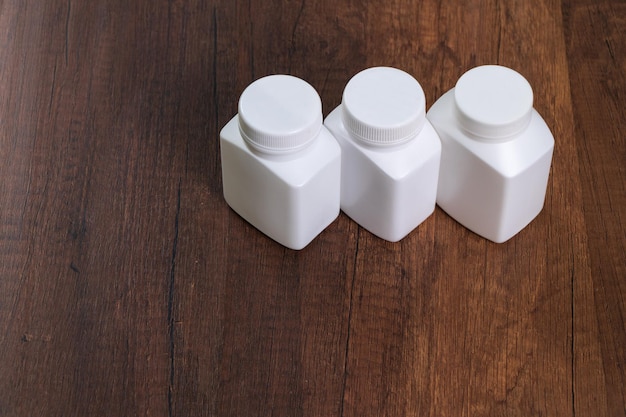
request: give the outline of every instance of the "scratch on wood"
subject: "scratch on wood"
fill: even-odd
[[[613,49],[608,39],[605,39],[605,42],[607,46],[608,50],[612,60],[615,62],[615,57]]]
[[[71,0],[68,0],[67,7],[66,21],[65,28],[65,63],[67,67],[68,65],[68,57],[69,51],[68,53],[69,45],[69,25],[71,10]]]
[[[216,7],[215,5],[213,8],[213,68],[212,72],[213,76],[213,94],[214,117],[215,123],[218,123],[219,117],[218,83],[218,79],[217,75],[218,71],[218,30],[217,23],[218,25]],[[221,162],[220,154],[219,149],[215,153],[214,151],[216,165],[215,166],[219,167]],[[218,142],[219,141],[215,141],[216,147]],[[218,178],[222,178],[219,175]]]
[[[48,108],[48,117],[50,117],[51,113],[54,94],[56,83],[57,63],[56,58],[52,76],[52,81],[51,85],[49,101]]]
[[[296,47],[296,43],[295,38],[297,29],[303,13],[305,6],[305,1],[303,0],[302,1],[297,15],[292,29],[290,46],[288,50],[288,54],[291,61],[291,56],[292,57]]]

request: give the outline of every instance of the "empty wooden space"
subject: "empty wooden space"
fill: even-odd
[[[626,5],[623,1],[387,0],[308,1],[226,0],[48,1],[0,0],[0,416],[626,416]],[[403,68],[421,82],[429,107],[468,69],[481,64],[504,64],[523,74],[533,86],[535,106],[553,131],[556,143],[544,210],[527,228],[505,244],[494,244],[466,230],[439,209],[405,239],[393,244],[374,237],[343,214],[301,252],[285,249],[254,229],[227,206],[222,196],[219,130],[236,113],[239,94],[255,79],[271,73],[288,73],[305,79],[320,92],[325,116],[339,104],[344,84],[362,68],[381,65]]]

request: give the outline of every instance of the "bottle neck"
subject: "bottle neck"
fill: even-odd
[[[286,162],[301,158],[310,152],[320,134],[319,132],[313,139],[306,143],[303,147],[293,150],[288,150],[279,152],[273,151],[265,151],[251,145],[248,141],[244,140],[245,145],[251,153],[260,158],[265,160],[272,161]]]
[[[527,129],[530,124],[532,117],[532,112],[525,122],[517,129],[496,134],[488,134],[490,135],[476,133],[474,129],[468,128],[467,123],[464,123],[464,118],[455,105],[454,114],[455,118],[459,127],[467,137],[473,140],[485,143],[501,143],[508,142],[520,137]]]

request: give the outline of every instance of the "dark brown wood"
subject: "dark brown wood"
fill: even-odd
[[[573,348],[575,377],[574,382],[575,407],[583,415],[623,415],[626,411],[626,319],[626,260],[626,114],[623,107],[626,102],[626,39],[623,32],[626,22],[626,4],[619,2],[596,3],[591,1],[577,1],[564,6],[571,91],[575,120],[575,132],[585,225],[579,236],[588,242],[588,262],[592,273],[575,282],[574,295],[575,338]]]
[[[626,170],[626,5],[617,0],[598,3],[590,0],[524,2],[484,1],[259,1],[30,1],[0,1],[0,416],[107,416],[140,415],[187,416],[626,416]],[[218,131],[236,113],[238,96],[251,81],[269,73],[289,73],[305,79],[321,93],[325,115],[340,102],[343,85],[359,70],[376,65],[396,66],[414,75],[423,85],[429,106],[470,67],[490,63],[508,65],[523,74],[535,89],[535,106],[555,133],[556,145],[544,211],[524,230],[504,245],[491,243],[466,230],[439,209],[403,241],[391,244],[374,237],[343,214],[303,251],[290,251],[271,241],[230,210],[222,198]]]

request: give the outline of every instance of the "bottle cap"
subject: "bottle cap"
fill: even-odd
[[[532,116],[533,95],[532,88],[526,79],[515,71],[506,67],[495,65],[487,65],[474,68],[468,71],[460,77],[455,86],[454,95],[457,113],[461,126],[470,134],[489,140],[494,140],[511,138],[525,129],[528,125]]]
[[[271,75],[259,79],[248,86],[243,92],[240,98],[238,107],[239,127],[243,139],[253,148],[264,153],[276,154],[293,152],[302,149],[311,143],[317,136],[322,126],[322,109],[320,97],[312,86],[299,78],[287,75]]]
[[[373,67],[360,72],[349,81],[344,89],[342,101],[342,117],[345,128],[356,139],[367,144],[377,146],[385,146],[394,145],[409,141],[418,135],[425,122],[425,96],[421,86],[412,76],[398,69],[386,67]]]

